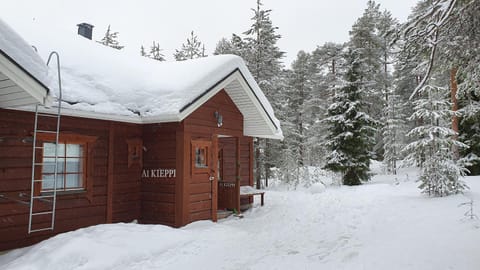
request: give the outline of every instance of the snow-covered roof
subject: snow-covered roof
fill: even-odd
[[[30,41],[42,52],[57,51],[60,55],[63,96],[63,106],[65,114],[138,123],[152,123],[181,121],[215,94],[224,88],[244,116],[244,133],[249,136],[275,138],[283,138],[280,125],[269,102],[255,81],[241,58],[233,55],[214,56],[179,62],[161,62],[122,50],[114,49],[77,35],[73,29],[71,34],[53,38],[41,34]],[[56,83],[49,83],[52,95],[58,94]]]
[[[48,91],[49,78],[48,75],[48,69],[46,65],[40,57],[29,44],[0,18],[0,107],[9,107],[29,105],[40,103],[44,104]]]

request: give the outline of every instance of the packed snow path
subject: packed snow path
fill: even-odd
[[[467,208],[457,206],[473,197],[476,203],[475,214],[480,215],[480,178],[469,178],[468,183],[472,189],[464,195],[453,196],[446,198],[426,198],[420,195],[415,182],[405,182],[395,185],[392,180],[385,177],[378,177],[371,183],[357,187],[329,187],[323,193],[312,194],[307,191],[267,191],[265,207],[256,206],[241,219],[231,217],[216,224],[208,221],[197,222],[179,230],[163,226],[151,226],[131,224],[100,225],[57,236],[33,247],[14,251],[0,257],[1,269],[317,269],[470,269],[475,270],[480,269],[480,220],[465,220],[463,215]]]

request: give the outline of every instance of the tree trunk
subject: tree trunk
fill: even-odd
[[[457,67],[453,67],[450,72],[451,95],[452,109],[454,113],[452,117],[452,130],[456,131],[456,136],[455,134],[453,140],[458,140],[459,126],[459,117],[455,114],[458,110],[458,101],[456,95],[457,95],[458,87],[457,81],[456,77],[458,69]],[[458,147],[454,145],[453,148],[454,160],[458,160],[459,156],[459,152]]]

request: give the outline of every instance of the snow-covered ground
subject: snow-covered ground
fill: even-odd
[[[414,180],[415,176],[410,172],[408,178],[405,174],[398,177],[397,185],[391,176],[376,176],[371,183],[356,187],[329,186],[324,190],[317,188],[315,192],[302,191],[269,190],[266,194],[266,203],[263,208],[257,204],[240,219],[233,217],[214,223],[207,221],[197,222],[180,229],[157,225],[119,224],[95,226],[60,235],[31,247],[12,251],[0,257],[0,269],[212,269],[403,269],[436,269],[475,270],[480,269],[480,220],[465,220],[464,213],[468,208],[459,205],[474,198],[475,213],[480,216],[480,177],[466,178],[471,190],[464,194],[442,198],[427,198],[421,195]]]

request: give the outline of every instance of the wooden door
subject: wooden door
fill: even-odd
[[[190,201],[191,205],[190,209],[191,221],[207,219],[217,220],[217,188],[218,182],[216,165],[217,167],[217,160],[216,139],[214,138],[211,140],[192,140],[192,149],[191,164],[192,172]]]

